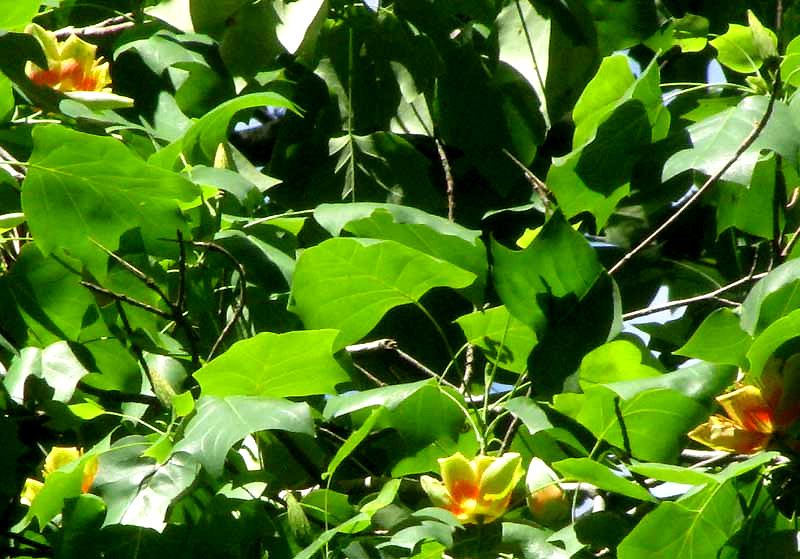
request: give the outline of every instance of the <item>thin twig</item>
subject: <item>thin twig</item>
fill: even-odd
[[[540,179],[510,152],[507,149],[503,148],[503,152],[521,169],[526,179],[540,199],[545,209],[548,210],[551,204],[550,198],[551,194],[550,191],[545,182]]]
[[[354,367],[366,377],[375,384],[380,387],[388,386],[386,385],[388,384],[382,381],[363,367],[357,364],[358,363],[353,363]]]
[[[195,332],[191,323],[187,318],[181,305],[173,301],[163,292],[154,279],[143,272],[129,262],[108,249],[100,243],[92,239],[92,242],[110,257],[138,279],[146,286],[157,294],[171,310],[171,313],[167,315],[161,315],[174,321],[186,334],[190,349],[193,367],[194,370],[199,369],[200,365],[199,352],[197,345],[197,337]],[[127,302],[131,302],[130,298],[120,300]]]
[[[125,15],[115,16],[89,26],[76,28],[77,27],[70,26],[54,31],[55,36],[60,40],[71,35],[76,35],[85,37],[94,36],[101,36],[116,33],[133,27],[135,23],[132,19],[132,14],[123,14]]]
[[[699,302],[710,299],[722,300],[727,304],[738,304],[731,301],[723,300],[717,297],[720,294],[752,281],[760,279],[767,275],[767,271],[759,274],[749,275],[745,277],[707,293],[684,299],[672,301],[659,305],[633,311],[623,314],[623,320],[630,320],[639,317]]]
[[[4,161],[7,163],[0,163],[0,167],[15,179],[20,181],[24,180],[26,171],[24,167],[14,164],[18,160],[7,151],[4,148],[0,147],[0,161]]]
[[[393,350],[397,350],[397,341],[390,339],[380,339],[374,341],[346,346],[345,350],[351,354],[367,353],[376,351]]]
[[[608,270],[608,274],[612,275],[647,246],[682,215],[688,209],[713,185],[721,178],[724,174],[754,142],[763,130],[771,116],[778,91],[778,80],[776,80],[764,114],[755,127],[741,143],[731,158],[719,170],[706,180],[704,184],[673,214],[660,226],[630,251],[623,256],[612,268]]]
[[[115,292],[93,283],[86,280],[81,280],[80,284],[91,290],[109,297],[143,309],[151,313],[167,319],[173,319],[172,314],[152,306],[148,304],[123,294]]]
[[[220,334],[213,345],[208,355],[207,360],[211,360],[220,345],[231,330],[242,314],[246,301],[246,274],[243,265],[225,248],[217,244],[209,242],[200,242],[194,241],[190,244],[220,253],[231,261],[237,269],[239,274],[240,292],[239,300],[235,306],[231,317],[224,327]]]
[[[798,227],[792,234],[788,241],[786,245],[782,250],[780,254],[781,257],[784,258],[789,254],[794,247],[798,239],[798,235],[800,235],[800,227]]]
[[[452,222],[454,221],[455,200],[454,197],[454,181],[452,175],[450,166],[444,149],[438,138],[435,138],[435,142],[441,162],[444,171],[446,183],[446,189],[448,205],[448,220]]]

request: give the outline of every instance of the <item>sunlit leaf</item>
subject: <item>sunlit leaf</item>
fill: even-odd
[[[420,298],[433,287],[463,288],[473,283],[476,276],[470,272],[393,241],[374,241],[346,238],[336,238],[327,240],[303,252],[296,265],[292,289],[293,305],[292,310],[300,316],[307,328],[334,328],[340,331],[334,344],[336,349],[359,340],[373,328],[388,310],[398,305],[419,303]],[[426,320],[421,313],[420,320]]]
[[[197,458],[212,475],[220,477],[228,450],[238,441],[254,432],[269,429],[276,429],[313,435],[313,423],[308,405],[275,398],[252,396],[230,396],[226,397],[204,396],[197,401],[196,412],[187,425],[184,437],[175,447],[175,452],[185,452]]]
[[[292,331],[284,334],[263,332],[250,339],[239,341],[224,353],[200,369],[194,376],[206,396],[259,396],[276,398],[335,393],[337,384],[348,381],[349,377],[334,357],[332,346],[338,332],[334,330]]]

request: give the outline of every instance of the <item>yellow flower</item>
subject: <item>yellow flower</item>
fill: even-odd
[[[36,84],[46,86],[62,92],[83,91],[96,91],[111,92],[108,87],[111,83],[108,63],[103,61],[102,57],[95,59],[97,46],[86,42],[75,35],[70,35],[64,42],[59,42],[54,33],[47,31],[40,26],[32,23],[24,30],[35,37],[40,43],[46,56],[48,64],[46,69],[41,68],[29,61],[26,65],[26,74]]]
[[[766,364],[759,381],[760,387],[752,385],[743,385],[716,398],[726,415],[714,415],[705,423],[700,425],[689,433],[690,438],[714,449],[745,454],[752,454],[767,448],[774,436],[784,433],[800,416],[800,402],[797,383],[800,378],[800,354],[796,354],[785,361],[772,357]]]
[[[46,457],[42,470],[42,478],[46,481],[49,475],[58,470],[80,459],[84,455],[82,451],[74,447],[53,447]],[[42,481],[30,478],[27,478],[24,485],[20,500],[23,504],[30,505],[41,490],[44,485]],[[95,477],[98,469],[98,461],[96,457],[93,457],[84,464],[81,486],[81,491],[84,493],[88,492]]]
[[[439,460],[442,481],[423,475],[420,480],[423,488],[436,506],[447,509],[464,523],[491,522],[504,514],[509,504],[513,490],[524,474],[521,464],[521,456],[517,453],[507,453],[499,457],[480,455],[469,462],[460,452],[450,457]]]

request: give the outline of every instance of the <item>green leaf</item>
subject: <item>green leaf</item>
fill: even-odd
[[[13,361],[3,380],[4,385],[9,395],[19,403],[23,403],[26,379],[31,376],[44,379],[50,387],[54,389],[53,399],[62,402],[67,402],[71,399],[79,380],[89,373],[75,356],[67,342],[62,341],[50,345],[44,349],[30,347],[22,349],[20,353]]]
[[[524,397],[517,397],[506,402],[501,406],[513,413],[517,418],[521,420],[531,435],[540,431],[544,431],[553,428],[553,426],[546,414],[538,404],[530,398]]]
[[[800,260],[790,260],[777,267],[760,280],[753,286],[742,304],[741,317],[741,328],[752,337],[790,312],[800,307]]]
[[[179,209],[180,202],[190,202],[199,196],[199,189],[178,175],[146,164],[120,142],[111,138],[86,134],[55,125],[36,126],[33,132],[34,148],[28,173],[23,184],[22,199],[23,210],[40,249],[44,255],[63,250],[82,261],[99,280],[105,277],[105,263],[108,257],[95,243],[113,251],[119,247],[120,236],[130,230],[137,230],[151,255],[178,257],[177,244],[163,240],[175,238],[177,229],[188,235],[186,223]]]
[[[432,384],[432,379],[411,383],[399,384],[340,395],[333,396],[329,398],[324,408],[323,417],[327,420],[351,413],[355,411],[374,406],[381,406],[392,410],[412,395],[424,387]]]
[[[434,126],[425,94],[419,91],[412,75],[406,67],[399,62],[393,60],[389,63],[398,85],[401,95],[395,116],[390,121],[390,131],[396,134],[410,134],[426,136],[433,136]]]
[[[616,474],[607,467],[589,458],[577,458],[563,460],[553,463],[552,467],[563,475],[565,479],[589,483],[601,489],[644,501],[656,502],[656,500],[645,488]]]
[[[0,72],[0,122],[5,123],[11,115],[11,113],[15,105],[15,102],[12,85],[11,81],[4,75]],[[6,227],[4,223],[1,227]]]
[[[524,373],[527,369],[527,359],[537,342],[537,338],[534,331],[509,313],[505,306],[500,306],[489,309],[478,311],[459,317],[456,321],[462,329],[468,342],[480,348],[488,360],[502,368],[520,374]]]
[[[332,394],[336,392],[336,385],[348,381],[349,377],[334,357],[332,345],[339,332],[333,330],[313,330],[309,331],[295,331],[282,334],[263,332],[249,339],[242,340],[236,343],[224,353],[200,369],[194,376],[206,396],[257,396],[278,398],[303,396],[315,394]]]
[[[750,96],[742,100],[736,107],[721,112],[692,125],[687,128],[693,147],[674,154],[664,165],[662,180],[665,181],[688,169],[693,169],[710,176],[718,172],[729,161],[745,139],[752,131],[765,114],[768,98],[764,96]],[[794,126],[789,107],[781,101],[776,101],[769,121],[753,143],[722,176],[724,180],[746,185],[751,185],[753,172],[762,150],[774,151],[789,161],[796,164],[798,150],[800,146],[800,136]]]
[[[658,24],[658,16],[656,6],[650,2],[638,0],[624,0],[611,2],[604,0],[589,0],[586,7],[592,12],[598,32],[599,51],[604,54],[623,50],[634,46],[657,30]]]
[[[133,435],[121,439],[112,445],[110,449],[101,455],[93,491],[99,494],[107,504],[108,510],[105,524],[124,524],[150,528],[160,531],[166,526],[165,516],[170,505],[191,486],[200,470],[200,465],[191,454],[176,451],[163,465],[142,455],[151,446],[144,437]]]
[[[800,86],[800,37],[796,37],[789,42],[786,48],[785,54],[780,66],[780,75],[783,82],[795,88]]]
[[[696,358],[715,363],[720,363],[734,365],[741,367],[745,364],[745,356],[752,342],[752,338],[740,327],[740,317],[731,310],[723,307],[714,311],[705,319],[684,346],[673,352],[679,355]]]
[[[739,73],[748,74],[756,72],[761,66],[765,58],[764,54],[776,51],[777,38],[773,32],[765,28],[756,20],[759,29],[756,31],[753,27],[734,24],[730,24],[726,33],[712,40],[711,44],[718,51],[717,59],[719,63]]]
[[[623,559],[638,559],[645,557],[656,559],[670,559],[678,557],[689,559],[702,559],[716,557],[719,550],[738,529],[742,521],[742,512],[738,499],[738,493],[731,482],[704,491],[693,503],[664,502],[643,518],[618,547],[618,558]]]
[[[468,291],[476,305],[482,301],[488,268],[488,264],[485,245],[479,239],[480,231],[470,230],[441,218],[414,208],[389,204],[357,203],[353,204],[323,204],[315,209],[315,219],[333,235],[338,236],[343,229],[359,237],[391,240],[453,264],[473,273],[477,276],[476,282]]]
[[[748,25],[751,31],[753,42],[756,46],[759,57],[763,60],[778,56],[777,45],[777,39],[774,32],[764,27],[755,15],[752,10],[748,9],[747,13]]]
[[[695,469],[668,464],[652,463],[636,463],[628,466],[629,471],[637,474],[666,482],[689,485],[703,485],[711,483],[716,483],[718,481],[714,475]]]
[[[175,452],[185,452],[195,457],[212,476],[218,477],[222,475],[226,455],[233,445],[248,435],[261,430],[275,429],[312,435],[314,432],[310,409],[306,403],[296,403],[281,399],[255,396],[230,396],[226,397],[204,396],[198,400],[196,407],[197,412],[188,423],[183,439],[175,446]]]
[[[759,335],[755,338],[747,353],[747,359],[749,363],[748,371],[755,375],[760,375],[767,360],[783,343],[796,338],[800,335],[800,309],[791,312],[772,323]]]
[[[512,251],[493,241],[492,247],[494,284],[498,294],[510,313],[534,330],[538,338],[538,344],[529,358],[529,371],[544,390],[558,390],[565,377],[575,372],[585,352],[605,342],[619,327],[619,304],[615,286],[603,269],[594,251],[580,233],[573,230],[560,214],[556,214],[545,225],[542,231],[527,248],[521,251]]]
[[[88,557],[101,556],[97,535],[104,521],[106,510],[106,506],[102,499],[92,494],[81,494],[77,498],[66,501],[62,519],[63,529],[53,549],[55,555],[61,558],[70,559],[84,559]]]
[[[521,524],[509,522],[502,522],[502,542],[514,550],[514,557],[519,557],[523,559],[567,559],[571,556],[562,548],[550,543],[549,539],[551,535],[550,531],[539,528],[526,524]]]
[[[669,389],[657,388],[643,391],[624,401],[608,387],[597,385],[586,388],[584,394],[560,394],[555,397],[554,406],[557,410],[577,420],[596,436],[619,448],[626,449],[626,438],[633,457],[640,460],[669,462],[676,459],[682,447],[685,433],[701,421],[707,414],[705,407],[680,393]]]
[[[635,380],[615,382],[605,385],[624,399],[628,399],[644,391],[659,388],[669,389],[682,394],[701,404],[706,404],[734,381],[737,373],[737,368],[733,366],[720,366],[704,362],[699,362],[666,374]]]
[[[297,261],[292,288],[293,305],[291,310],[299,315],[307,328],[334,328],[340,331],[334,346],[337,350],[360,339],[372,329],[389,309],[402,304],[417,304],[425,293],[434,287],[464,288],[472,284],[476,278],[474,274],[393,241],[375,241],[347,238],[337,238],[327,240],[303,252]]]
[[[581,386],[585,387],[592,384],[604,384],[627,381],[660,376],[660,371],[642,362],[646,357],[636,345],[626,340],[616,340],[603,345],[595,349],[585,356],[581,363],[579,374]]]
[[[3,6],[2,14],[0,12],[0,30],[20,30],[30,23],[37,13],[42,2],[39,0],[18,0]]]
[[[757,161],[753,170],[752,181],[748,186],[722,181],[716,185],[715,190],[718,199],[717,216],[717,236],[730,227],[734,227],[748,234],[771,240],[775,234],[773,205],[774,207],[775,183],[777,161],[773,153]]]
[[[369,435],[379,416],[383,410],[379,408],[373,410],[359,428],[353,431],[339,448],[334,456],[331,460],[326,471],[322,475],[322,479],[325,480],[334,475],[338,467],[356,448]]]
[[[323,21],[327,13],[327,0],[298,0],[293,2],[286,2],[280,1],[275,3],[280,21],[275,30],[279,41],[290,54],[295,54],[304,42],[315,39],[308,36],[319,32],[320,17]]]
[[[539,14],[531,3],[515,1],[505,6],[498,15],[495,24],[498,36],[499,58],[520,73],[537,94],[542,108],[542,112],[548,127],[550,122],[547,109],[547,100],[545,90],[550,57],[550,42],[551,20]]]
[[[172,168],[181,154],[185,155],[190,163],[208,163],[213,162],[214,156],[219,145],[227,139],[228,128],[230,121],[239,111],[255,107],[266,106],[282,107],[295,112],[299,112],[297,108],[293,103],[277,93],[268,92],[244,94],[219,105],[195,122],[182,138],[170,144],[150,157],[149,163],[168,169]]]

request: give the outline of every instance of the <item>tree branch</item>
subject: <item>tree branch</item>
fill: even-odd
[[[133,27],[136,23],[132,20],[133,14],[123,14],[125,15],[115,16],[89,26],[77,28],[70,26],[54,31],[55,35],[58,39],[63,39],[71,35],[75,35],[85,37],[110,35]]]
[[[741,143],[731,158],[719,170],[706,180],[704,184],[671,216],[660,226],[618,261],[613,267],[607,271],[611,276],[637,254],[645,248],[666,229],[671,225],[689,208],[713,185],[721,178],[724,174],[754,142],[763,130],[771,116],[779,87],[779,80],[775,80],[765,113],[756,126]]]
[[[443,147],[438,138],[434,138],[435,142],[440,159],[445,176],[446,184],[446,189],[448,205],[448,220],[452,222],[454,221],[454,211],[455,207],[454,190],[454,182],[451,171],[450,165]]]
[[[767,275],[767,271],[762,273],[747,276],[710,292],[696,296],[684,299],[672,301],[657,306],[653,306],[623,314],[623,320],[628,320],[656,313],[661,311],[668,310],[706,300],[718,298],[718,295],[752,281],[760,279]]]

